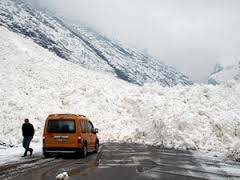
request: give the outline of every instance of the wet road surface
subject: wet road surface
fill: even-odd
[[[134,144],[120,144],[109,143],[101,145],[98,154],[90,154],[86,159],[61,158],[57,159],[53,158],[49,159],[41,159],[37,161],[29,162],[26,164],[20,164],[5,168],[4,167],[0,168],[0,179],[7,180],[7,179],[18,180],[54,180],[57,174],[67,171],[71,180],[118,180],[128,179],[129,180],[140,180],[157,179],[170,180],[177,179],[179,180],[206,179],[227,180],[232,179],[240,179],[240,164],[235,162],[227,163],[217,160],[193,156],[191,152],[166,149],[150,146]]]

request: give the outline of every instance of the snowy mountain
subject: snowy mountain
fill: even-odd
[[[157,145],[165,147],[181,149],[198,149],[207,150],[226,151],[233,148],[240,137],[240,83],[230,82],[217,86],[205,85],[162,87],[156,83],[138,86],[119,79],[111,74],[102,73],[88,70],[76,64],[60,58],[54,54],[36,44],[32,40],[0,26],[0,107],[0,144],[5,145],[22,146],[21,126],[25,118],[29,118],[31,123],[33,123],[36,130],[33,142],[41,146],[41,143],[44,121],[48,114],[57,113],[73,113],[84,114],[88,116],[99,130],[99,137],[101,141],[147,143],[145,144]]]
[[[135,84],[142,85],[147,82],[157,82],[163,86],[173,86],[177,84],[189,85],[193,83],[187,77],[172,67],[164,64],[157,59],[144,52],[112,40],[107,38],[90,28],[83,25],[81,26],[70,25],[63,22],[57,18],[31,8],[23,2],[19,0],[0,0],[0,24],[7,27],[11,30],[28,36],[41,46],[48,49],[56,54],[60,57],[72,62],[80,64],[84,67],[93,70],[109,72],[122,79]]]
[[[240,61],[239,63],[231,66],[223,67],[219,65],[216,65],[214,71],[211,75],[208,80],[208,84],[212,84],[214,85],[219,84],[225,82],[229,80],[240,80]],[[217,68],[217,72],[216,70]]]

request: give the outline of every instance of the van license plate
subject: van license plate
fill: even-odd
[[[62,142],[68,141],[68,136],[56,136],[54,137],[55,141]]]
[[[68,140],[66,139],[55,139],[55,141],[62,142],[66,142]]]

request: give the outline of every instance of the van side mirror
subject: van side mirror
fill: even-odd
[[[94,128],[93,131],[94,134],[97,134],[98,133],[98,129],[96,128]]]

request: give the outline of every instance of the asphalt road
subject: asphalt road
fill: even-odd
[[[62,158],[41,159],[30,161],[28,163],[12,165],[8,167],[0,167],[0,179],[5,180],[9,179],[16,180],[54,180],[57,174],[66,171],[69,175],[71,180],[122,180],[126,179],[131,180],[145,180],[152,179],[175,180],[210,179],[223,180],[236,179],[240,179],[240,175],[236,171],[240,170],[240,164],[232,162],[233,163],[226,163],[219,160],[215,160],[206,158],[193,156],[191,152],[166,149],[150,146],[134,144],[120,144],[108,143],[100,146],[98,154],[90,154],[86,159],[75,159],[70,157]]]

